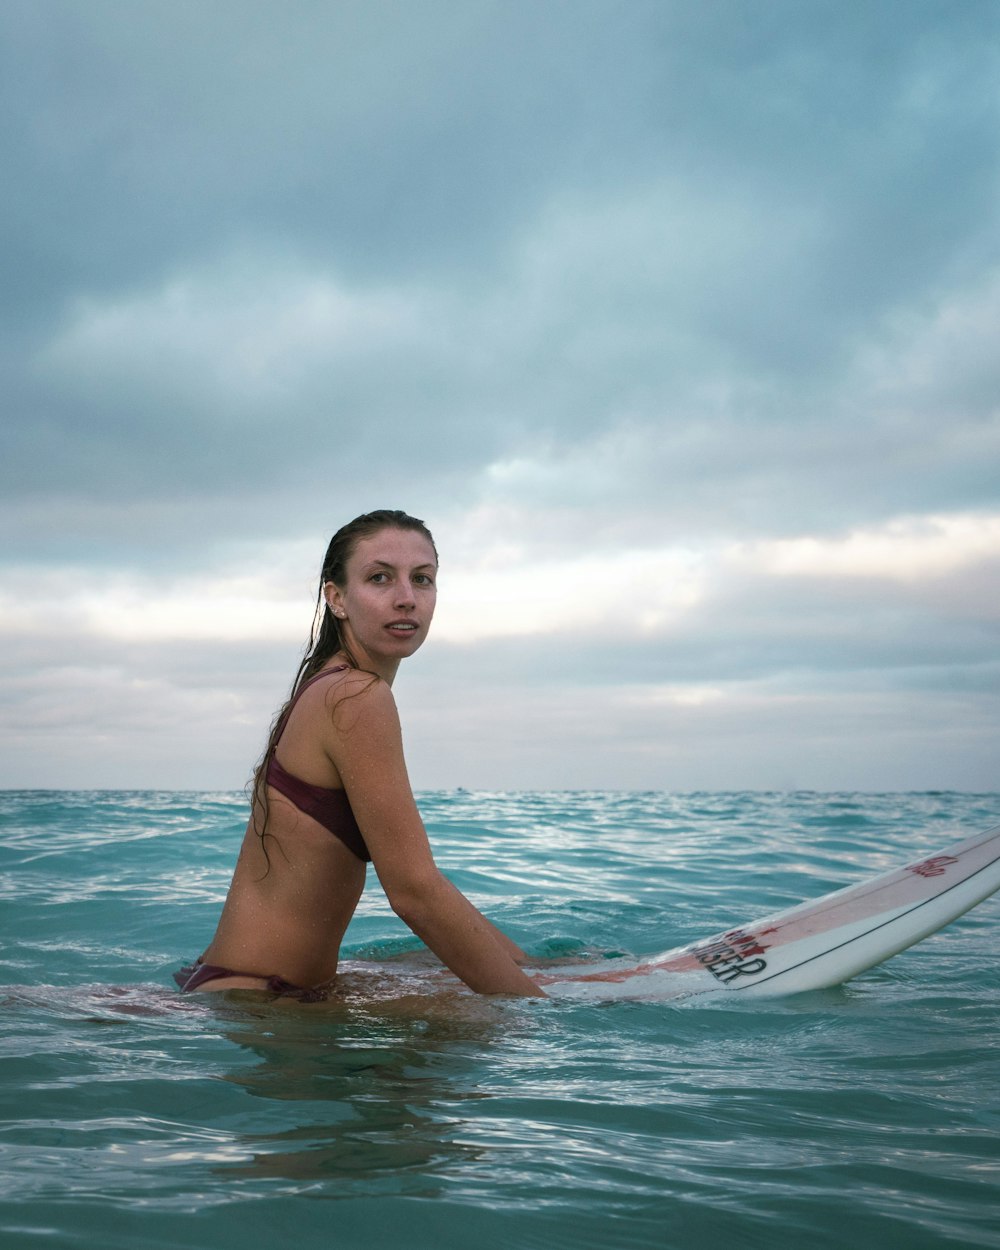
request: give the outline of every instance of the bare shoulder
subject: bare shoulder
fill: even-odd
[[[399,719],[397,707],[390,687],[385,681],[370,672],[354,669],[350,669],[325,681],[322,696],[327,712],[326,718],[335,739],[342,740],[359,736],[388,734],[394,736],[399,734]]]

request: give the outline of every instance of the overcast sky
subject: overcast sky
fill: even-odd
[[[416,788],[1000,789],[1000,5],[994,0],[296,0],[6,0],[0,5],[2,422],[0,787],[240,788],[247,779],[306,643],[321,556],[332,531],[362,510],[400,506],[429,522],[442,556],[438,618],[428,643],[395,682]]]

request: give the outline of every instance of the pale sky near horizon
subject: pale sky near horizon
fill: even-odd
[[[354,0],[276,5],[255,0],[6,0],[0,8],[2,335],[5,416],[0,429],[1,788],[238,788],[245,783],[307,640],[320,559],[331,532],[361,510],[399,506],[427,520],[441,550],[440,607],[432,637],[395,683],[416,788],[1000,790],[1000,6],[992,0],[767,0]]]

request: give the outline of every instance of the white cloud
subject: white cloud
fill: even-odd
[[[625,702],[640,708],[701,708],[727,698],[727,689],[720,685],[709,685],[692,683],[688,685],[666,684],[655,684],[636,690],[629,691],[625,698]]]
[[[705,576],[699,559],[692,553],[660,549],[537,561],[502,552],[467,566],[448,567],[444,594],[435,622],[435,635],[454,642],[472,643],[491,638],[560,634],[570,641],[592,639],[597,630],[610,641],[631,635],[657,632],[674,623],[701,600]]]
[[[0,578],[0,635],[63,638],[67,632],[121,642],[188,641],[246,642],[251,640],[303,643],[308,632],[309,603],[302,584],[294,586],[275,561],[272,572],[234,576],[204,572],[188,577],[96,572],[81,577],[80,569],[23,568],[4,570]],[[579,638],[599,629],[612,636],[655,632],[674,622],[699,601],[704,574],[694,554],[665,550],[542,561],[516,549],[498,545],[471,562],[449,560],[433,635],[449,641],[470,645],[484,639],[555,634]]]
[[[606,539],[572,546],[548,534],[544,515],[484,505],[472,513],[452,517],[437,534],[444,557],[433,637],[467,647],[491,639],[559,637],[570,647],[591,645],[597,637],[611,644],[664,634],[687,635],[699,619],[696,613],[737,585],[749,596],[760,579],[884,582],[926,585],[929,581],[1000,561],[1000,514],[909,517],[831,537],[809,535],[728,545],[616,547]],[[302,646],[308,633],[319,554],[309,539],[226,557],[189,575],[31,566],[13,566],[0,571],[0,636],[62,639],[67,633],[115,642],[271,642]],[[711,696],[710,686],[661,691],[657,697],[702,702]],[[233,564],[253,571],[233,574]]]
[[[728,555],[732,563],[781,577],[888,579],[892,581],[913,582],[943,576],[985,561],[1000,559],[1000,513],[896,518],[882,526],[855,530],[843,536],[827,537],[808,536],[736,544]]]
[[[221,643],[272,640],[301,642],[308,630],[306,595],[296,594],[274,564],[275,572],[237,576],[219,576],[208,572],[188,577],[95,571],[84,573],[78,568],[19,567],[0,571],[0,636],[63,639],[87,636],[118,642],[216,641]]]

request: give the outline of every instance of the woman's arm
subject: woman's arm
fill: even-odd
[[[477,913],[482,921],[500,942],[515,961],[519,964],[531,962],[525,951],[507,935],[477,910]]]
[[[329,753],[339,772],[380,881],[394,911],[457,976],[478,993],[544,996],[542,990],[517,966],[524,953],[484,917],[437,868],[412,793],[405,765],[397,711],[388,684],[378,680],[359,692],[350,689],[355,683],[343,683],[330,721]]]
[[[415,889],[407,887],[401,892],[385,888],[394,910],[440,959],[473,990],[485,994],[506,994],[524,996],[543,996],[543,992],[521,969],[499,933],[442,873],[435,869],[436,879],[425,881]]]

